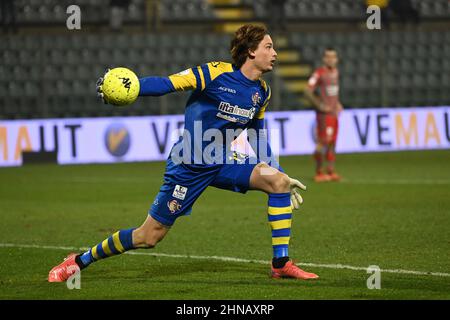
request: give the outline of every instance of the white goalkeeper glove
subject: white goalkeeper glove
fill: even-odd
[[[97,97],[101,99],[102,100],[104,104],[108,104],[108,103],[105,98],[104,95],[102,88],[102,87],[104,80],[105,75],[110,71],[110,69],[108,68],[103,76],[98,79],[96,83],[96,85]]]
[[[304,185],[299,181],[295,179],[289,178],[290,180],[290,190],[291,196],[290,194],[291,202],[291,208],[297,210],[303,202],[303,199],[296,189],[298,188],[304,190],[306,190],[306,186]]]

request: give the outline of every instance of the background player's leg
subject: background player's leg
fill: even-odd
[[[323,165],[324,151],[324,147],[319,141],[316,145],[314,154],[314,158],[316,163],[316,175],[323,173]]]
[[[314,158],[316,163],[316,173],[314,179],[316,182],[320,182],[329,181],[329,179],[328,175],[324,173],[323,168],[325,155],[327,151],[327,147],[322,141],[318,141],[320,142],[317,142],[316,147],[314,154]]]
[[[327,161],[327,172],[330,176],[334,171],[335,167],[335,158],[336,160],[335,151],[335,145],[332,143],[330,143],[327,147],[326,157]]]
[[[106,258],[124,253],[124,252],[138,248],[154,248],[158,242],[162,240],[167,233],[169,228],[163,225],[150,216],[148,216],[145,222],[138,228],[134,228],[118,231],[103,241],[84,253],[76,257],[76,261],[80,268],[84,268],[96,261]]]
[[[329,181],[329,177],[323,171],[324,160],[326,151],[326,123],[327,117],[323,114],[317,114],[317,118],[316,120],[317,124],[316,129],[316,136],[317,140],[314,155],[316,166],[316,173],[314,179],[316,182],[320,182]]]
[[[330,122],[329,124],[332,129],[332,132],[331,137],[329,137],[326,156],[328,164],[327,167],[327,172],[330,179],[330,180],[334,181],[338,181],[342,178],[337,174],[335,170],[336,152],[336,145],[338,130],[338,121],[337,117],[330,117]]]
[[[328,164],[327,165],[327,170],[330,180],[334,181],[338,181],[342,178],[336,173],[335,168],[336,153],[335,150],[335,144],[333,141],[328,147],[327,153],[326,155]]]

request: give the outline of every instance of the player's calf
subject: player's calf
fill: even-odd
[[[323,170],[324,154],[325,148],[323,143],[319,142],[316,145],[315,151],[313,155],[316,163],[316,175],[320,175],[323,174]]]
[[[327,168],[327,172],[329,180],[330,181],[340,181],[341,179],[340,175],[336,173],[335,168],[336,154],[335,149],[335,145],[333,142],[329,147],[326,156],[328,164]]]
[[[133,245],[137,248],[154,248],[157,244],[159,242],[163,239],[169,230],[169,228],[161,224],[155,220],[150,215],[142,226],[133,231]]]

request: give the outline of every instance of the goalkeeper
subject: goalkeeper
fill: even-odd
[[[158,96],[177,91],[192,91],[185,110],[185,130],[179,141],[175,143],[167,160],[164,182],[150,209],[146,220],[140,227],[118,231],[86,252],[79,254],[71,254],[60,264],[50,271],[48,281],[53,282],[65,281],[78,270],[82,269],[99,260],[139,248],[153,248],[164,238],[178,217],[190,214],[193,204],[207,187],[211,186],[236,192],[245,193],[249,190],[258,190],[268,194],[268,220],[271,228],[273,255],[270,275],[276,278],[317,279],[317,275],[303,271],[289,259],[289,243],[291,231],[292,209],[298,209],[303,200],[296,189],[307,189],[299,181],[291,178],[280,168],[270,148],[264,126],[264,116],[271,94],[270,88],[262,78],[262,74],[272,71],[277,55],[266,28],[253,25],[246,25],[237,30],[231,42],[231,52],[233,64],[222,62],[212,62],[186,70],[168,77],[147,77],[140,79],[140,96]],[[209,157],[205,155],[212,142],[198,141],[198,130],[202,137],[212,129],[226,137],[227,129],[238,130],[249,129],[250,143],[257,156],[257,160],[230,151],[230,145],[214,135],[214,150]],[[102,78],[98,83],[98,90],[102,96]],[[266,151],[262,157],[262,150]]]

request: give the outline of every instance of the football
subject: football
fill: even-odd
[[[104,80],[102,88],[105,100],[112,105],[121,106],[132,104],[137,98],[140,90],[139,80],[135,73],[131,70],[127,68],[121,67],[110,69],[105,75]]]

